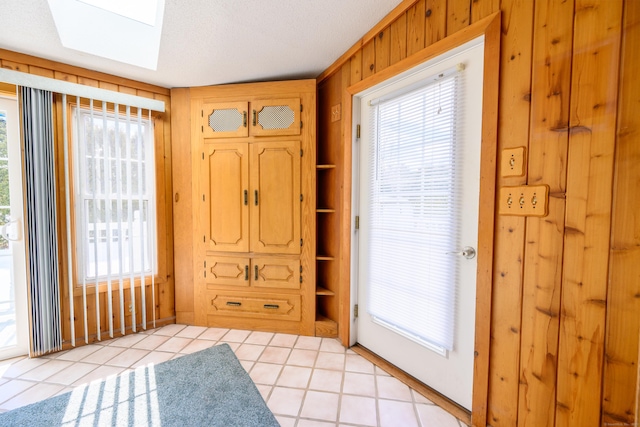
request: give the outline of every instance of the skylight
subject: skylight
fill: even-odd
[[[128,18],[153,26],[156,22],[157,4],[157,0],[138,0],[134,1],[128,0],[79,0],[79,1]]]
[[[48,0],[49,5],[61,42],[64,47],[121,62],[153,70],[157,69],[165,0]]]

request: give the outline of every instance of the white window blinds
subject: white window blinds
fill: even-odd
[[[372,136],[369,143],[375,144],[369,157],[369,219],[370,227],[368,276],[370,280],[368,310],[375,321],[422,344],[442,352],[453,349],[453,338],[456,296],[457,257],[450,254],[458,245],[460,204],[461,195],[457,194],[458,166],[456,151],[459,121],[458,109],[461,85],[459,73],[454,71],[416,87],[406,88],[371,102],[370,113]]]

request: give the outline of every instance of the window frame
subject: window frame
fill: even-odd
[[[167,268],[166,264],[167,252],[166,232],[167,220],[165,193],[165,184],[164,157],[165,145],[163,128],[164,120],[162,113],[152,111],[149,117],[149,110],[143,109],[142,114],[143,120],[151,120],[151,133],[154,139],[153,144],[153,159],[152,163],[155,177],[154,187],[155,195],[150,198],[155,200],[155,234],[154,238],[156,251],[154,264],[155,272],[144,274],[144,285],[149,286],[153,283],[159,284],[167,281]],[[72,274],[74,286],[74,295],[82,295],[83,278],[78,255],[77,233],[80,223],[76,202],[83,203],[77,200],[77,174],[79,158],[79,151],[76,145],[74,110],[79,107],[76,98],[69,99],[63,108],[67,108],[67,126],[69,130],[68,146],[69,158],[69,185],[71,241],[66,243],[71,245],[72,261]],[[86,286],[88,293],[99,292],[106,292],[108,288],[108,278],[99,276],[96,284],[96,278],[86,279]],[[140,287],[142,281],[140,272],[134,272],[133,287]],[[123,289],[129,289],[131,285],[131,276],[128,272],[123,279]],[[94,100],[93,107],[101,119],[102,109],[102,102]],[[79,109],[90,109],[90,103],[88,99],[80,98]],[[111,278],[111,290],[117,290],[120,286],[120,280]],[[107,115],[112,117],[115,113],[114,104],[107,103]],[[119,116],[124,117],[126,113],[126,106],[119,104]],[[130,112],[132,118],[138,115],[138,108],[131,107]]]

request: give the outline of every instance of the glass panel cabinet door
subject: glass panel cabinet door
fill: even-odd
[[[302,125],[300,119],[301,104],[299,98],[292,98],[290,99],[279,99],[259,100],[251,103],[251,135],[256,136],[272,136],[299,135],[301,130]]]
[[[204,103],[201,111],[202,119],[202,124],[201,129],[204,138],[217,138],[244,137],[248,136],[248,102],[226,102],[224,103]]]

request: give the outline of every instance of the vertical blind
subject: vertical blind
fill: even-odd
[[[24,168],[26,233],[27,241],[31,330],[31,356],[37,356],[62,349],[60,302],[58,272],[58,253],[56,220],[55,159],[52,107],[52,92],[20,86],[21,118],[22,133],[24,142]]]
[[[368,305],[369,313],[375,321],[415,341],[432,348],[453,350],[458,257],[452,255],[458,246],[461,203],[459,176],[460,163],[456,152],[460,114],[461,78],[458,72],[450,72],[432,81],[400,90],[372,101],[369,113],[371,131],[369,165],[369,248],[370,260],[367,267],[369,280]]]

